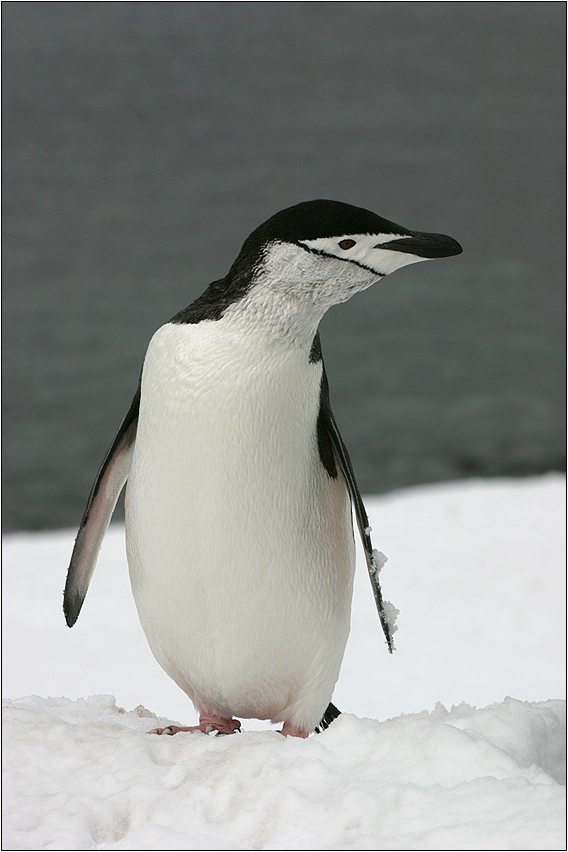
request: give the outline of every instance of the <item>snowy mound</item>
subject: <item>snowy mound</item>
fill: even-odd
[[[511,699],[480,711],[463,705],[448,712],[440,706],[434,712],[403,716],[383,722],[343,715],[322,734],[306,741],[286,740],[274,732],[248,732],[227,737],[185,734],[162,738],[145,733],[160,721],[142,707],[126,714],[109,695],[80,700],[28,698],[5,704],[6,813],[3,849],[563,849],[564,790],[551,776],[560,776],[565,733],[563,726],[564,702],[523,703]]]
[[[400,611],[395,654],[387,653],[362,557],[356,575],[351,636],[333,700],[344,713],[326,732],[303,741],[285,740],[265,722],[243,721],[244,733],[226,738],[187,734],[161,738],[145,733],[160,723],[192,724],[197,719],[185,695],[163,674],[146,646],[129,589],[122,527],[116,524],[108,533],[79,623],[70,631],[65,626],[61,608],[64,579],[75,531],[10,535],[3,540],[4,695],[67,695],[5,702],[5,849],[563,849],[563,702],[555,699],[564,694],[565,478],[555,474],[528,480],[470,481],[410,489],[366,501],[375,545],[389,557],[380,574],[385,595]],[[81,696],[112,692],[123,707],[149,706],[161,719],[140,707],[127,714],[108,696],[85,700]]]

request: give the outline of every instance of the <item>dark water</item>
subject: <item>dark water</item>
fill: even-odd
[[[464,245],[462,257],[409,267],[329,313],[321,328],[333,404],[364,492],[380,492],[403,485],[474,475],[528,474],[564,465],[564,3],[7,3],[2,3],[4,51],[4,516],[6,530],[76,525],[94,474],[133,393],[145,347],[154,329],[225,272],[248,232],[275,211],[304,199],[326,197],[362,205],[411,228],[449,233]]]

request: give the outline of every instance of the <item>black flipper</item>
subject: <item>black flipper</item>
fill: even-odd
[[[328,728],[329,726],[341,713],[331,702],[327,708],[320,722],[315,729],[316,733],[320,733],[324,730]]]
[[[373,550],[370,534],[369,520],[355,478],[349,455],[338,428],[330,406],[328,383],[324,367],[323,372],[320,399],[320,408],[317,427],[320,456],[329,473],[333,476],[329,462],[329,452],[326,448],[330,443],[345,479],[355,514],[363,546],[370,579],[381,624],[390,654],[394,651],[393,634],[396,628],[394,623],[396,611],[388,602],[383,601],[379,580],[379,571],[383,564],[377,551]]]
[[[140,384],[129,410],[119,429],[114,441],[103,462],[91,491],[76,539],[68,571],[64,594],[64,602],[63,607],[67,625],[72,628],[77,619],[85,597],[103,539],[119,496],[127,480],[130,470],[137,427],[140,399]]]

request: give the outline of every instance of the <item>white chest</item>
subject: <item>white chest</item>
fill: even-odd
[[[291,478],[298,478],[317,462],[314,443],[322,365],[310,363],[304,350],[278,347],[263,339],[258,340],[224,329],[222,323],[210,322],[197,325],[165,325],[152,339],[144,365],[141,406],[135,453],[135,471],[153,471],[153,476],[171,481],[183,479],[186,488],[195,484],[216,492],[222,481],[233,484],[238,480],[241,492],[263,492],[265,482],[279,481],[285,487]],[[213,488],[212,477],[219,477]]]
[[[343,477],[330,478],[319,458],[316,432],[322,364],[310,362],[306,349],[280,350],[264,341],[228,333],[212,321],[193,326],[167,325],[158,331],[150,345],[143,372],[140,414],[132,468],[127,488],[127,548],[133,589],[143,627],[158,661],[197,703],[209,701],[222,682],[225,706],[238,707],[241,715],[258,715],[259,685],[268,667],[280,666],[273,678],[279,689],[267,692],[266,717],[274,715],[309,680],[321,681],[323,692],[335,681],[348,630],[354,559],[350,504]]]
[[[210,322],[192,326],[166,325],[156,333],[149,347],[143,374],[140,414],[133,463],[127,493],[127,526],[136,529],[141,545],[134,560],[133,581],[139,572],[162,571],[160,554],[169,553],[170,565],[200,575],[222,562],[222,554],[230,549],[236,562],[249,572],[263,571],[267,552],[280,553],[285,561],[304,567],[307,559],[316,564],[339,536],[343,539],[349,502],[342,477],[330,478],[319,458],[316,430],[322,363],[310,363],[306,350],[280,347],[224,330],[220,323]],[[217,574],[226,568],[214,567]]]

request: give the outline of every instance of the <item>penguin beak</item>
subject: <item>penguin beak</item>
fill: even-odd
[[[381,243],[377,248],[411,254],[420,258],[429,259],[447,257],[460,254],[463,250],[460,244],[454,239],[446,235],[429,233],[409,232],[409,235],[386,243]]]

